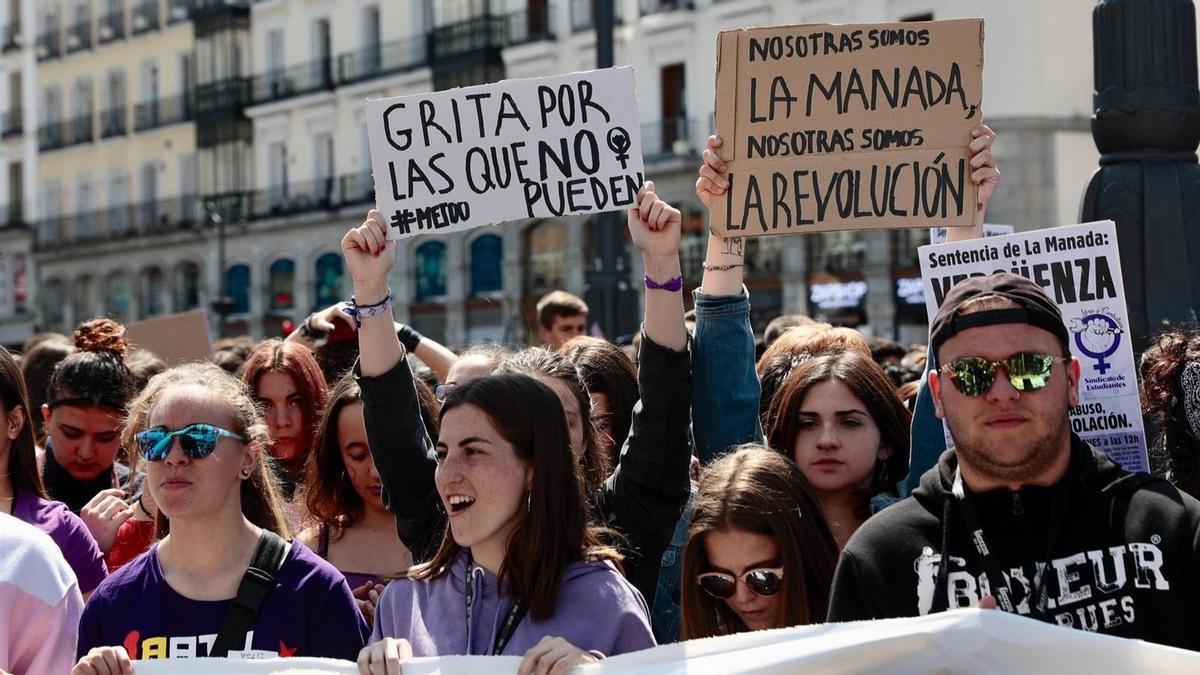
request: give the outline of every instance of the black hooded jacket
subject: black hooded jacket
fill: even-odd
[[[1010,597],[1017,613],[1064,626],[1196,650],[1200,648],[1200,503],[1160,478],[1126,472],[1072,433],[1070,466],[1064,478],[1051,487],[1026,487],[1016,492],[1005,489],[966,494],[982,527],[984,544],[1011,590]],[[957,467],[957,456],[952,449],[944,453],[911,496],[869,519],[849,540],[836,569],[828,620],[840,621],[917,616],[946,609],[975,606],[991,590],[986,565],[966,525],[964,513],[951,491]],[[940,562],[947,555],[952,563],[943,572]]]

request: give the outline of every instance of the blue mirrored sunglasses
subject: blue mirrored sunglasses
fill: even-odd
[[[134,437],[141,454],[147,461],[163,461],[169,453],[175,438],[179,438],[181,447],[187,457],[197,460],[202,459],[211,455],[221,437],[231,438],[246,444],[247,440],[241,435],[213,425],[202,423],[195,423],[173,431],[168,430],[164,427],[158,427],[138,432]]]

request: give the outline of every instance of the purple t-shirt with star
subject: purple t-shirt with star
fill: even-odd
[[[156,545],[102,582],[86,604],[80,623],[77,654],[81,656],[97,646],[124,646],[132,659],[194,658],[207,656],[223,621],[229,601],[198,601],[182,596],[168,585],[161,569]],[[275,580],[275,587],[266,598],[250,630],[229,653],[243,652],[243,656],[308,656],[355,660],[370,634],[343,575],[298,541],[293,541]]]
[[[80,592],[85,594],[94,590],[108,574],[102,552],[80,517],[73,513],[61,502],[43,499],[28,491],[19,491],[12,508],[12,516],[32,525],[49,535],[61,551],[65,559],[76,575]]]

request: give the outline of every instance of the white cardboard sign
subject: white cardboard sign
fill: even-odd
[[[388,239],[397,239],[430,233],[447,233],[516,219],[561,216],[630,208],[644,178],[638,110],[633,68],[620,67],[543,78],[519,79],[458,89],[368,101],[366,109],[368,136],[378,209],[389,224]]]
[[[1071,337],[1071,352],[1081,361],[1082,373],[1079,385],[1079,405],[1071,410],[1071,429],[1129,471],[1149,471],[1144,427],[1140,409],[1137,369],[1128,328],[1128,316],[1114,222],[1104,221],[922,247],[918,248],[928,313],[931,322],[948,290],[962,279],[1005,271],[1017,273],[1036,282],[1058,304]]]

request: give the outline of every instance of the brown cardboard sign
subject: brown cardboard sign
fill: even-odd
[[[729,30],[718,34],[715,130],[725,141],[719,153],[727,165],[730,188],[711,208],[711,228],[721,236],[750,236],[836,230],[972,225],[976,213],[976,197],[968,155],[972,129],[982,123],[983,20],[981,19],[885,24],[815,24]]]
[[[146,349],[165,361],[170,366],[193,361],[209,360],[211,353],[211,342],[206,314],[201,308],[182,313],[147,319],[127,324],[125,336],[134,347]]]

